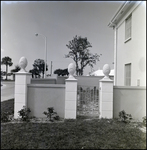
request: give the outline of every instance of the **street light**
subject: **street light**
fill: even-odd
[[[44,78],[46,78],[46,70],[47,58],[47,37],[42,34],[35,33],[37,34],[35,34],[36,36],[40,35],[44,37],[45,37],[45,60],[44,73]]]

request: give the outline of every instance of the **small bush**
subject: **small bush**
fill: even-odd
[[[119,112],[120,121],[127,123],[130,123],[130,121],[132,118],[131,114],[128,114],[123,110]]]
[[[43,114],[44,114],[48,117],[46,118],[49,118],[50,121],[53,121],[53,119],[58,120],[59,120],[59,117],[56,112],[55,112],[53,107],[49,107],[48,109],[47,107],[48,112],[44,111]]]
[[[22,108],[19,112],[18,110],[19,116],[20,116],[22,121],[29,121],[29,113],[32,111],[28,108],[25,107],[27,106],[23,106],[23,110]]]
[[[143,125],[146,126],[146,116],[145,116],[141,119],[143,119]]]

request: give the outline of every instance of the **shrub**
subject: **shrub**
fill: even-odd
[[[132,118],[131,114],[128,114],[123,110],[119,112],[120,121],[122,121],[126,123],[130,123],[130,121]]]
[[[49,120],[52,121],[54,120],[52,119],[59,120],[59,117],[56,112],[55,112],[53,107],[49,107],[48,109],[47,107],[48,112],[44,111],[43,114],[44,114],[48,117],[47,118],[51,119]]]
[[[28,108],[25,107],[27,106],[23,106],[23,107],[19,112],[18,110],[19,116],[20,116],[22,121],[29,121],[29,113],[32,111]]]
[[[145,116],[141,119],[143,119],[143,125],[146,126],[146,116]]]
[[[7,122],[11,120],[9,120],[9,116],[8,112],[5,112],[1,113],[1,122]]]

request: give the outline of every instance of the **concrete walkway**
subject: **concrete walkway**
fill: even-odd
[[[14,92],[15,82],[9,81],[11,82],[7,81],[1,81],[1,86],[2,84],[1,89],[1,102],[4,101],[14,98]]]

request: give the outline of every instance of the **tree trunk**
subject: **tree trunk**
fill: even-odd
[[[79,72],[78,69],[79,71],[78,63],[76,60],[76,74],[78,77]]]
[[[81,69],[83,68],[79,69],[79,75],[82,76],[83,74],[83,69]]]
[[[81,77],[83,74],[83,69],[81,69]]]
[[[15,74],[13,74],[13,79],[15,82]]]
[[[83,73],[84,68],[82,64],[81,69],[81,75],[82,77]]]
[[[6,81],[7,79],[7,75],[8,69],[8,65],[6,63]]]

